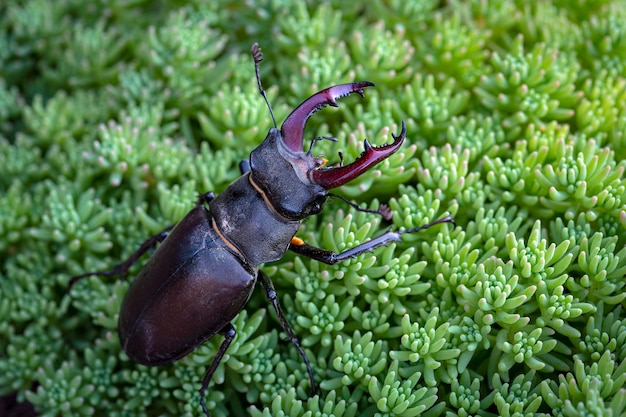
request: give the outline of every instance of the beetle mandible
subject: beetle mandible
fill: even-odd
[[[150,366],[166,365],[181,358],[218,333],[225,337],[213,361],[205,373],[200,390],[200,402],[206,416],[211,417],[205,403],[205,392],[213,375],[236,333],[231,321],[242,310],[259,279],[283,329],[305,362],[313,395],[316,387],[310,363],[280,308],[276,292],[269,277],[257,268],[260,264],[278,260],[289,250],[301,255],[329,264],[353,258],[394,241],[400,241],[403,234],[416,232],[440,223],[454,222],[450,215],[420,227],[396,231],[390,229],[373,239],[340,253],[311,246],[294,237],[302,220],[309,216],[320,213],[328,196],[340,197],[327,192],[354,179],[397,151],[405,141],[406,127],[403,121],[399,136],[392,135],[394,142],[375,148],[365,140],[364,151],[357,160],[347,165],[327,167],[325,159],[312,156],[311,150],[317,138],[313,139],[307,152],[303,152],[303,135],[306,122],[314,112],[328,105],[338,107],[336,100],[353,93],[363,96],[363,89],[374,86],[372,82],[362,81],[332,86],[318,92],[299,105],[285,120],[279,131],[270,104],[260,82],[259,65],[263,57],[257,43],[251,49],[259,91],[265,100],[274,123],[263,142],[251,152],[249,160],[241,165],[242,175],[217,197],[211,192],[199,196],[196,206],[177,224],[150,238],[125,261],[108,271],[84,273],[69,280],[69,287],[86,276],[123,275],[147,250],[162,242],[131,285],[121,305],[118,329],[121,346],[129,357],[137,363]],[[389,209],[367,210],[342,198],[358,210],[377,213],[387,217]]]

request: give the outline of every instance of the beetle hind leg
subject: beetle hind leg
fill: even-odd
[[[219,331],[225,338],[219,348],[213,361],[203,377],[202,385],[200,391],[200,401],[203,411],[207,417],[212,417],[206,406],[205,399],[205,394],[211,379],[229,346],[235,337],[236,335],[236,329],[229,323]]]
[[[281,309],[278,300],[277,294],[272,282],[268,276],[260,270],[259,272],[259,276],[267,297],[271,303],[276,313],[282,328],[287,334],[291,342],[296,348],[303,359],[305,363],[309,377],[313,397],[317,392],[317,388],[315,383],[313,374],[308,357],[302,348],[298,339],[295,335],[290,327],[288,322]]]

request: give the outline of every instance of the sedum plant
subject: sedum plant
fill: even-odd
[[[13,395],[34,416],[201,416],[198,388],[223,338],[216,336],[176,363],[156,368],[137,365],[122,352],[117,334],[119,309],[130,282],[149,256],[142,257],[126,277],[88,278],[66,291],[69,278],[82,272],[107,269],[127,258],[145,239],[182,219],[200,193],[221,191],[239,175],[238,164],[265,136],[272,122],[257,88],[249,47],[254,41],[264,47],[263,82],[280,123],[299,102],[323,87],[363,79],[377,84],[363,99],[347,97],[339,109],[324,109],[307,127],[306,140],[333,135],[339,142],[319,141],[314,150],[333,164],[358,158],[365,138],[380,146],[406,121],[407,141],[396,154],[336,193],[367,209],[387,203],[393,212],[390,222],[357,210],[335,197],[321,214],[307,219],[297,235],[310,244],[336,251],[346,250],[391,229],[414,228],[451,214],[457,225],[439,225],[332,267],[291,253],[264,269],[273,279],[286,316],[310,359],[319,392],[312,396],[305,367],[258,289],[233,323],[238,332],[207,389],[206,405],[215,417],[234,415],[302,417],[327,416],[626,416],[626,33],[626,3],[620,0],[527,2],[519,0],[420,1],[376,0],[367,5],[353,2],[276,0],[160,1],[6,0],[0,3],[0,411]]]

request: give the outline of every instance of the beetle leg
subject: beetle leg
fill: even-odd
[[[332,193],[327,193],[327,197],[328,196],[340,199],[352,207],[359,212],[363,212],[380,215],[384,220],[389,221],[392,219],[393,212],[390,207],[385,204],[380,204],[377,210],[373,210],[369,209],[360,207],[359,205],[349,200],[342,196]]]
[[[302,348],[299,341],[290,327],[288,322],[281,309],[278,300],[277,294],[270,278],[263,272],[259,270],[259,276],[267,297],[274,309],[282,327],[288,336],[291,342],[296,348],[304,361],[308,372],[312,391],[312,395],[316,395],[317,390],[309,360],[306,354]]]
[[[75,283],[84,278],[91,276],[98,276],[103,277],[115,275],[120,275],[124,276],[135,262],[147,251],[152,248],[158,243],[162,242],[166,238],[173,226],[169,226],[161,232],[150,237],[145,241],[142,244],[130,257],[123,262],[106,271],[96,271],[85,273],[73,277],[68,281],[67,290],[69,292]]]
[[[402,234],[412,233],[427,229],[435,225],[443,223],[454,223],[454,219],[449,215],[441,219],[437,220],[420,227],[396,231],[388,230],[384,233],[366,242],[349,249],[343,252],[339,253],[315,247],[307,244],[300,240],[292,240],[288,248],[296,253],[327,264],[331,265],[345,260],[354,258],[364,253],[369,252],[381,246],[385,246],[394,241],[401,241]]]
[[[203,377],[202,385],[200,391],[200,402],[204,412],[207,417],[212,417],[206,406],[205,399],[205,394],[211,379],[229,346],[235,337],[236,335],[236,329],[229,323],[218,332],[223,335],[225,339],[220,346],[213,361]]]

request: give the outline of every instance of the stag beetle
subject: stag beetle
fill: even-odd
[[[311,149],[318,138],[313,139],[309,152],[303,152],[303,133],[307,121],[313,113],[328,105],[338,107],[336,100],[353,93],[363,96],[363,89],[374,86],[372,82],[365,81],[336,85],[320,91],[303,102],[287,117],[279,130],[273,113],[260,79],[259,64],[264,57],[256,42],[251,48],[258,87],[267,104],[274,124],[261,144],[251,152],[249,160],[241,165],[242,175],[217,197],[211,192],[199,196],[196,206],[177,224],[150,238],[125,261],[108,271],[86,273],[71,278],[69,287],[86,276],[124,275],[136,260],[149,249],[162,242],[131,285],[121,305],[118,330],[121,346],[129,357],[139,364],[154,366],[169,364],[185,356],[217,333],[225,337],[203,379],[200,391],[202,409],[206,415],[211,416],[205,404],[205,393],[212,376],[236,333],[231,321],[243,308],[250,296],[258,277],[285,332],[303,359],[307,369],[313,395],[316,387],[310,363],[280,308],[276,292],[269,277],[257,268],[264,263],[279,260],[288,250],[328,264],[346,260],[401,239],[402,235],[454,220],[448,216],[420,227],[398,231],[389,230],[371,240],[340,253],[336,253],[308,245],[295,236],[302,219],[320,213],[328,196],[341,197],[327,192],[359,176],[398,150],[405,139],[406,127],[403,121],[401,133],[389,144],[374,148],[365,140],[364,151],[357,160],[347,165],[326,166],[326,160],[312,156]],[[386,218],[390,213],[384,206],[377,210],[366,210],[342,198],[358,210],[378,213]]]

